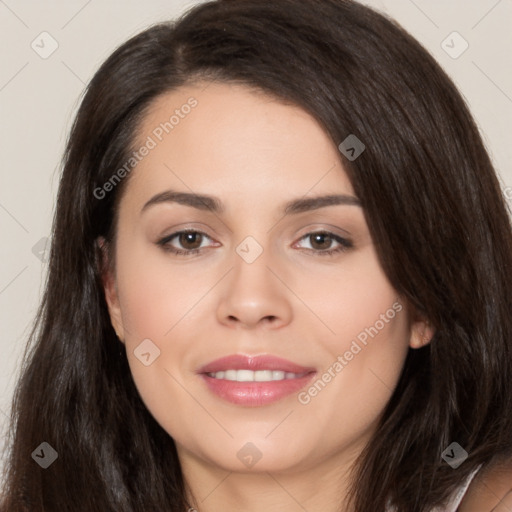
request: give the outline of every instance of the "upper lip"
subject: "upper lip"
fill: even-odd
[[[270,370],[281,371],[300,374],[315,371],[315,368],[302,366],[282,358],[270,355],[254,355],[254,356],[239,354],[233,354],[215,360],[203,366],[199,369],[198,373],[213,373],[233,369],[244,369],[256,371],[259,370]]]

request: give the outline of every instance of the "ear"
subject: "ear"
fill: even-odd
[[[410,332],[409,346],[415,349],[420,348],[430,343],[435,333],[435,329],[427,318],[423,315],[414,310],[410,313],[412,314]]]
[[[108,242],[102,237],[98,237],[96,241],[101,256],[100,263],[100,269],[105,297],[112,325],[120,341],[124,344],[124,330],[118,294],[116,279],[111,267],[109,259]]]

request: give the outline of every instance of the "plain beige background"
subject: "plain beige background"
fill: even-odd
[[[0,229],[1,233],[0,302],[1,337],[0,342],[0,450],[3,442],[11,400],[26,340],[41,296],[46,275],[45,240],[50,232],[60,169],[59,164],[67,134],[82,91],[99,66],[117,46],[152,23],[173,18],[198,1],[172,0],[126,1],[102,0],[60,0],[32,1],[0,0],[0,35],[3,50],[0,71],[1,146]],[[512,202],[511,129],[512,123],[512,31],[512,0],[367,0],[363,2],[389,14],[424,44],[453,79],[470,105],[502,181],[504,193]]]

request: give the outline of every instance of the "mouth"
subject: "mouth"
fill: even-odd
[[[263,406],[277,401],[297,392],[311,381],[317,372],[314,368],[302,366],[287,360],[270,355],[250,356],[235,354],[214,361],[202,367],[198,372],[205,383],[208,390],[223,400],[240,406],[251,407]]]
[[[304,377],[308,372],[299,374],[291,372],[287,372],[279,370],[261,370],[255,371],[244,369],[230,369],[225,371],[211,372],[205,374],[212,378],[240,382],[266,382],[279,381],[300,378]]]

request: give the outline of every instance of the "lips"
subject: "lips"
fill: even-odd
[[[317,374],[315,368],[302,366],[287,360],[270,355],[250,356],[235,354],[214,361],[200,368],[198,372],[209,390],[222,399],[234,404],[249,407],[261,406],[272,403],[300,390]]]
[[[267,355],[255,356],[248,356],[239,354],[235,354],[218,359],[202,367],[198,373],[214,373],[229,370],[249,370],[256,371],[260,370],[281,371],[288,373],[300,374],[315,371],[315,368],[301,366],[290,361],[274,356]]]

